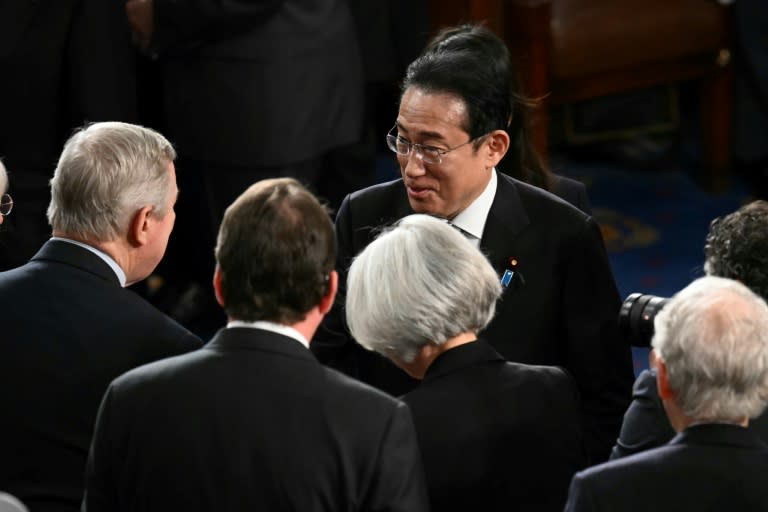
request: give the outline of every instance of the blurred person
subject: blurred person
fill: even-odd
[[[346,197],[336,218],[339,251],[336,268],[340,272],[341,294],[346,293],[346,272],[354,256],[364,249],[380,229],[412,213],[423,213],[450,220],[488,257],[504,289],[497,314],[481,334],[504,358],[519,363],[562,366],[574,376],[582,398],[582,420],[592,462],[605,461],[615,440],[630,397],[633,374],[630,347],[619,337],[617,319],[620,301],[598,225],[593,218],[546,191],[497,172],[496,166],[511,146],[507,126],[511,115],[509,77],[496,71],[470,49],[447,49],[425,53],[410,65],[402,85],[399,114],[387,140],[400,165],[402,178],[356,192]],[[330,315],[312,346],[320,360],[396,396],[411,390],[416,384],[385,359],[363,349],[347,332],[340,307]]]
[[[4,453],[0,473],[0,488],[17,496],[35,512],[78,510],[83,494],[85,465],[99,403],[109,383],[120,374],[141,364],[200,348],[200,340],[123,286],[145,279],[161,259],[176,217],[173,208],[177,195],[172,145],[160,134],[139,126],[114,122],[92,124],[76,132],[65,145],[51,182],[51,199],[47,214],[54,235],[26,265],[0,273],[0,357],[5,368],[0,373],[0,408],[4,417],[0,425],[0,452]]]
[[[405,404],[319,364],[307,348],[315,330],[332,305],[337,287],[333,226],[325,207],[293,178],[264,180],[251,186],[227,209],[218,237],[214,282],[217,298],[228,315],[228,324],[200,351],[144,366],[115,380],[104,395],[87,469],[88,486],[83,508],[89,512],[133,510],[237,511],[248,510],[291,511],[421,511],[427,508],[422,469],[410,412]]]
[[[733,130],[732,130],[734,170],[739,173],[757,198],[768,199],[768,39],[764,36],[768,30],[768,10],[762,0],[721,0],[721,3],[733,3],[731,10],[734,27],[733,32],[735,45],[733,103]]]
[[[677,435],[666,445],[593,467],[577,474],[572,481],[566,511],[620,510],[625,511],[733,510],[768,510],[768,492],[764,476],[768,468],[768,446],[748,427],[750,419],[759,415],[765,408],[768,395],[768,308],[764,300],[736,280],[708,276],[696,280],[672,298],[656,317],[653,340],[652,363],[658,373],[657,386],[667,416]]]
[[[385,356],[422,383],[401,398],[411,407],[425,470],[432,510],[501,510],[562,511],[571,477],[585,462],[579,423],[578,391],[571,377],[560,368],[509,363],[478,334],[492,318],[502,287],[492,266],[466,238],[446,223],[427,215],[411,215],[400,220],[395,227],[376,238],[355,258],[349,271],[346,315],[351,332],[362,345]]]
[[[445,28],[429,41],[425,52],[458,51],[471,51],[496,73],[498,77],[506,83],[509,90],[509,100],[502,105],[507,117],[506,129],[510,140],[510,147],[508,152],[498,165],[500,171],[522,181],[532,184],[553,193],[586,213],[591,215],[591,208],[585,186],[581,182],[552,173],[531,143],[530,115],[538,103],[535,99],[527,98],[523,93],[516,70],[512,63],[508,48],[504,41],[483,25],[464,24],[458,26]]]
[[[17,202],[13,216],[6,220],[0,252],[0,271],[20,266],[33,256],[51,235],[45,214],[49,196],[48,183],[63,145],[75,128],[94,121],[114,121],[137,122],[135,51],[131,43],[130,29],[125,16],[123,3],[98,0],[2,0],[0,4],[0,66],[3,78],[0,82],[0,156],[13,174],[11,193]]]
[[[707,275],[729,278],[739,281],[763,298],[768,297],[768,202],[760,200],[747,204],[731,214],[712,220],[704,248],[705,257],[704,270]],[[673,438],[675,433],[666,416],[657,389],[657,375],[654,369],[644,371],[638,376],[633,389],[633,400],[625,415],[619,437],[611,453],[611,458],[615,459],[649,449],[666,443]],[[751,422],[749,428],[755,431],[764,441],[768,442],[768,414],[762,414]]]
[[[125,3],[126,14],[138,45],[158,60],[161,70],[165,126],[179,153],[180,187],[185,192],[179,205],[180,219],[163,273],[169,285],[179,287],[180,303],[171,309],[173,316],[205,336],[223,321],[209,285],[216,231],[225,208],[246,188],[260,179],[292,176],[337,206],[347,193],[372,183],[371,172],[346,164],[349,146],[360,141],[363,124],[363,73],[354,22],[346,0],[320,0],[255,2],[206,0],[181,3],[175,0],[130,0]]]

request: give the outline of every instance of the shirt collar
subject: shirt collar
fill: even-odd
[[[453,218],[450,222],[479,241],[482,237],[487,218],[496,194],[497,186],[497,177],[495,168],[494,168],[490,179],[483,192],[466,208]]]
[[[249,322],[237,320],[230,320],[227,324],[227,328],[239,327],[261,329],[283,335],[294,339],[301,343],[305,348],[309,349],[309,343],[304,336],[295,329],[288,326],[267,321],[259,321]]]
[[[90,245],[74,240],[67,238],[52,236],[51,240],[66,242],[83,248],[91,252],[101,258],[115,273],[120,283],[121,287],[126,287],[126,277],[125,273],[115,260],[106,253]]]

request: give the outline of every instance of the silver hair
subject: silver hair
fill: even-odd
[[[140,126],[118,122],[103,122],[91,124],[74,133],[66,143],[51,181],[51,200],[47,212],[49,223],[55,230],[87,239],[114,240],[127,232],[132,216],[144,206],[150,206],[162,217],[168,213],[168,201],[172,185],[167,165],[176,158],[176,153],[169,141],[156,131]]]
[[[8,188],[8,179],[6,169],[1,159],[0,162],[0,195],[4,194]]]
[[[412,362],[420,348],[430,343],[441,344],[453,337],[466,332],[478,332],[486,326],[494,316],[496,302],[501,293],[499,278],[485,256],[458,232],[443,221],[426,215],[416,214],[403,218],[394,228],[384,232],[365,249],[352,263],[348,277],[346,303],[346,317],[351,333],[360,344],[366,348],[406,362]]]
[[[765,301],[742,284],[731,279],[709,276],[698,279],[674,296],[655,318],[652,344],[666,365],[670,387],[674,391],[676,402],[685,415],[695,420],[735,420],[746,416],[752,418],[757,416],[764,410],[768,396],[768,308]]]

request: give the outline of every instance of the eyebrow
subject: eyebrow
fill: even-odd
[[[445,137],[441,133],[432,131],[418,131],[416,134],[424,138],[432,139],[436,139],[439,141],[445,141]],[[408,131],[400,122],[396,121],[397,128],[408,134]]]

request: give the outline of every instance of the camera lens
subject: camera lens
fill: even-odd
[[[626,298],[621,307],[619,314],[619,326],[622,336],[629,341],[632,346],[641,347],[649,347],[654,331],[654,319],[656,315],[663,307],[667,303],[669,299],[652,295],[637,293],[632,293]]]

